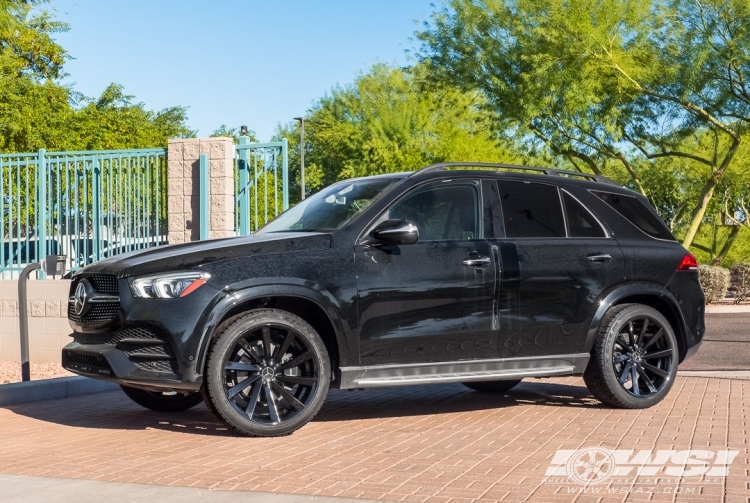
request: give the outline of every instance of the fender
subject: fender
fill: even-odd
[[[684,333],[685,329],[685,322],[677,300],[665,287],[659,284],[646,282],[632,282],[630,283],[624,283],[614,286],[599,302],[594,315],[588,332],[584,348],[584,352],[589,353],[592,349],[595,342],[599,327],[606,313],[611,307],[624,298],[633,295],[652,295],[657,296],[664,300],[671,305],[678,318],[681,327],[674,327],[680,330]]]
[[[340,365],[349,364],[350,357],[349,336],[351,332],[350,327],[341,321],[338,312],[342,309],[337,299],[327,290],[314,282],[291,277],[265,277],[239,282],[222,289],[224,296],[215,303],[209,306],[210,311],[207,317],[198,347],[196,358],[196,369],[202,369],[205,363],[205,358],[208,346],[219,323],[230,310],[240,304],[252,300],[265,297],[278,296],[300,297],[313,302],[323,310],[334,329],[335,336],[339,351]]]

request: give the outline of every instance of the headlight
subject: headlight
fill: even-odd
[[[182,272],[178,273],[165,273],[133,278],[130,282],[130,287],[134,296],[138,298],[172,298],[185,297],[207,282],[211,275],[206,272]]]

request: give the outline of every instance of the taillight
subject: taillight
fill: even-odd
[[[698,264],[695,256],[691,254],[687,254],[682,260],[677,269],[679,271],[683,271],[698,270]]]

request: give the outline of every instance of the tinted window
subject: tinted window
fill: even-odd
[[[567,193],[563,192],[563,197],[569,234],[570,237],[606,237],[606,233],[599,223],[589,211],[580,204],[577,200]]]
[[[479,237],[479,200],[478,183],[439,183],[417,191],[395,205],[390,211],[389,218],[398,219],[413,221],[417,226],[419,231],[419,241],[450,240],[462,240],[475,239]]]
[[[553,186],[535,183],[498,181],[498,186],[504,221],[506,237],[565,237],[566,235],[561,205],[557,188]]]
[[[389,178],[374,178],[348,181],[334,184],[307,198],[279,216],[257,232],[257,234],[272,232],[299,231],[326,231],[338,229],[351,222],[357,217],[371,204],[383,195],[394,184],[401,179]]]
[[[641,201],[636,197],[605,192],[591,191],[645,233],[655,238],[673,240],[675,239],[660,218],[656,215]]]

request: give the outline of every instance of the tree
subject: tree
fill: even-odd
[[[411,171],[437,162],[456,161],[521,162],[521,157],[503,145],[500,138],[495,135],[481,110],[481,95],[475,91],[465,93],[449,86],[428,89],[423,87],[423,69],[419,67],[404,70],[377,63],[368,73],[359,76],[352,85],[336,88],[312,106],[305,122],[306,152],[306,187],[313,191],[340,179],[392,172]],[[299,180],[299,132],[297,124],[279,126],[277,138],[286,137],[290,144],[290,165],[295,179]],[[298,184],[290,194],[298,192]]]
[[[461,85],[464,90],[477,89],[484,93],[501,128],[513,129],[527,144],[541,141],[553,153],[597,173],[616,160],[628,173],[635,187],[647,193],[634,167],[638,159],[685,158],[704,164],[711,169],[694,201],[682,244],[691,245],[719,181],[729,169],[741,142],[750,103],[744,90],[750,50],[748,4],[743,0],[680,0],[644,2],[636,0],[452,0],[447,7],[437,12],[417,36],[422,41],[419,57],[440,81]],[[690,138],[700,137],[706,131],[716,137],[716,157],[706,158],[678,149]]]

